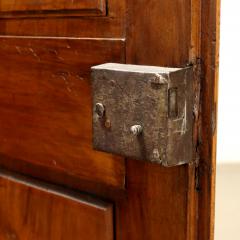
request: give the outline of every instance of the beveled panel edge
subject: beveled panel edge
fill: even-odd
[[[96,6],[91,8],[68,9],[60,9],[38,10],[14,10],[10,11],[8,10],[4,11],[0,11],[0,19],[9,19],[28,18],[40,18],[44,17],[48,18],[53,17],[93,17],[101,17],[107,16],[107,11],[108,5],[106,1],[107,0],[98,0],[98,2]]]

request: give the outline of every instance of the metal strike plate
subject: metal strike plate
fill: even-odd
[[[118,64],[110,63],[92,67],[93,116],[93,145],[94,149],[110,153],[121,155],[129,158],[153,162],[167,166],[173,166],[188,163],[192,160],[192,140],[193,110],[193,90],[192,88],[193,76],[192,68],[169,68],[145,66]]]

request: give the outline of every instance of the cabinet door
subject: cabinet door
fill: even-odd
[[[0,197],[1,201],[0,208],[0,240],[12,239],[25,240],[58,240],[63,239],[74,240],[78,239],[85,240],[113,240],[113,213],[112,204],[84,195],[66,192],[61,189],[57,189],[52,186],[48,186],[41,183],[34,182],[29,179],[12,176],[0,171]]]
[[[43,240],[60,239],[111,239],[113,224],[116,240],[213,240],[214,192],[217,96],[217,76],[219,0],[76,0],[72,1],[68,0],[0,0],[0,168],[30,177],[100,197],[111,201],[114,205],[114,223],[109,204],[104,207],[71,197],[65,194],[32,184],[28,179],[24,182],[3,176],[0,200],[0,224],[2,233],[0,239],[39,239]],[[191,164],[168,168],[161,165],[133,159],[94,150],[92,146],[92,93],[90,72],[92,66],[108,62],[181,68],[192,66],[194,70],[193,86],[194,90],[194,107],[191,112],[193,122],[192,150],[193,156]],[[106,121],[102,126],[111,128],[111,124]],[[125,92],[119,88],[124,99]],[[89,221],[94,225],[91,229]]]

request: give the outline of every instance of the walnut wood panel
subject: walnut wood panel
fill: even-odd
[[[108,1],[107,8],[107,12],[106,16],[89,16],[71,17],[64,12],[62,12],[62,16],[52,17],[46,12],[42,14],[34,14],[31,18],[27,18],[24,15],[23,18],[18,18],[19,15],[13,14],[11,19],[0,18],[0,34],[3,35],[34,36],[61,37],[75,37],[108,38],[125,38],[125,14],[126,9],[125,2],[126,1],[112,0]],[[84,0],[84,2],[92,2],[92,0]],[[66,0],[66,2],[72,2],[67,0]]]
[[[211,103],[216,102],[216,87],[217,71],[215,67],[217,56],[216,52],[218,39],[216,32],[216,23],[219,1],[191,1],[187,0],[181,1],[152,0],[139,2],[128,0],[127,47],[127,63],[153,65],[174,66],[178,67],[190,65],[194,65],[196,78],[194,84],[196,88],[196,100],[194,112],[195,125],[194,135],[193,164],[170,169],[163,168],[144,163],[134,161],[129,159],[126,164],[126,173],[127,199],[117,204],[117,239],[131,240],[136,239],[140,240],[171,239],[185,240],[189,239],[213,240],[212,227],[214,209],[213,205],[214,193],[212,186],[214,181],[214,156],[215,142],[211,129],[215,131],[216,124],[213,129],[211,118],[215,120],[216,110]],[[205,86],[203,90],[204,101],[206,105],[202,110],[205,132],[203,141],[207,138],[200,154],[200,164],[202,171],[200,177],[198,168],[199,150],[201,131],[198,112],[200,71],[205,75],[205,70],[199,66],[201,61],[205,61],[208,75],[202,81]],[[199,177],[203,179],[199,183]],[[203,28],[205,32],[201,35]]]
[[[201,42],[202,76],[201,80],[202,88],[202,101],[201,128],[202,132],[200,146],[199,182],[199,239],[208,240],[214,240],[214,219],[215,197],[215,187],[216,165],[216,151],[217,129],[217,116],[218,94],[218,89],[219,47],[220,14],[220,1],[216,0],[212,1],[208,0],[203,0],[201,5],[202,11],[202,37]]]
[[[158,165],[129,160],[127,163],[127,184],[128,197],[127,201],[122,201],[119,205],[118,212],[120,229],[119,234],[117,239],[131,240],[135,239],[140,240],[157,240],[161,239],[172,240],[187,240],[187,216],[188,180],[187,176],[188,172],[187,166],[167,168]]]
[[[147,239],[152,240],[159,239],[180,240],[193,239],[190,229],[195,229],[196,219],[197,213],[195,201],[195,167],[181,166],[169,169],[154,165],[135,161],[128,159],[126,165],[126,182],[128,199],[117,204],[117,214],[118,218],[117,227],[117,239],[131,240],[134,239],[143,240]],[[162,66],[179,67],[183,67],[190,64],[190,54],[192,51],[192,39],[193,31],[191,23],[192,15],[192,4],[190,0],[178,1],[155,0],[136,2],[132,0],[128,0],[127,60],[127,63]],[[193,57],[191,54],[191,61]]]
[[[159,1],[153,0],[147,1],[145,0],[137,3],[132,0],[128,0],[128,25],[127,38],[129,39],[127,47],[127,61],[136,64],[143,64],[145,63],[149,65],[179,67],[186,66],[189,62],[189,56],[191,37],[191,0],[174,1],[160,0]]]
[[[124,62],[124,41],[116,40],[55,39],[21,38],[1,37],[0,42],[0,53],[1,57],[0,72],[0,151],[1,155],[0,164],[9,168],[20,169],[23,164],[29,164],[28,172],[34,172],[35,166],[44,167],[57,173],[68,174],[85,181],[95,182],[118,188],[124,188],[125,170],[125,164],[123,159],[119,157],[92,150],[92,117],[90,77],[90,69],[92,65],[111,61],[118,62]]]
[[[28,179],[23,179],[0,172],[0,197],[1,201],[0,208],[0,240],[10,239],[27,240],[55,240],[63,239],[74,240],[78,239],[85,240],[113,240],[113,214],[112,205],[97,199],[94,199],[88,196],[74,193],[70,193],[39,183],[35,183]]]
[[[4,123],[3,132],[0,126],[0,163],[6,167],[70,187],[82,189],[116,201],[116,240],[153,240],[157,239],[182,240],[213,240],[215,155],[216,135],[217,73],[219,0],[175,0],[171,1],[163,0],[122,1],[109,0],[106,16],[64,17],[53,18],[47,15],[37,18],[13,18],[0,20],[0,34],[25,36],[16,40],[2,37],[0,52],[1,56],[0,75],[0,112],[3,117],[0,124]],[[75,157],[81,161],[61,161],[68,166],[67,172],[61,165],[54,166],[50,155],[46,157],[46,153],[38,150],[45,146],[42,130],[48,130],[47,141],[58,139],[66,134],[61,129],[73,130],[80,129],[75,120],[80,118],[73,110],[77,104],[84,105],[80,100],[75,99],[73,92],[80,91],[90,104],[89,77],[88,70],[92,64],[107,62],[125,61],[125,49],[121,40],[126,37],[127,42],[126,51],[126,63],[178,67],[193,65],[196,75],[196,101],[194,111],[195,126],[194,135],[193,164],[169,169],[154,165],[128,159],[126,163],[126,193],[123,188],[125,172],[123,159],[107,155],[93,153],[90,147],[90,137],[82,138],[86,144],[77,157],[72,150],[77,145],[72,145],[67,149],[61,146],[53,157]],[[62,112],[69,111],[77,118],[69,120],[66,113],[60,124],[54,122],[58,117],[55,110],[56,103],[63,103]],[[20,139],[34,150],[30,155],[19,147]],[[31,118],[25,113],[27,108],[36,107],[37,118]],[[202,104],[201,111],[198,113],[199,84],[201,80]],[[69,92],[63,80],[67,78],[69,84],[75,83],[76,87]],[[79,69],[83,69],[80,75],[85,81],[74,80]],[[45,36],[44,42],[36,38],[27,39],[26,36]],[[72,54],[75,48],[81,52],[81,59]],[[42,44],[54,50],[50,53],[41,49]],[[84,124],[90,116],[90,107],[85,113]],[[71,50],[62,50],[61,43],[65,46],[70,43]],[[53,118],[47,119],[43,112],[44,108]],[[32,131],[38,121],[41,131]],[[31,127],[26,135],[22,134],[27,125]],[[33,152],[40,153],[44,163],[40,165],[39,156]],[[117,200],[120,187],[124,197]],[[32,133],[34,141],[26,140]],[[88,165],[79,165],[86,160],[87,155]],[[45,124],[51,122],[51,128],[46,128]],[[84,132],[91,133],[90,126]],[[110,195],[108,189],[109,183],[112,189]],[[54,37],[61,37],[56,43]],[[33,99],[34,103],[23,99]],[[62,37],[71,37],[68,41]],[[114,40],[101,38],[119,38]],[[25,95],[21,92],[24,86]],[[94,37],[94,41],[87,39]],[[95,49],[94,53],[88,49]],[[85,39],[72,39],[78,37]],[[27,71],[26,66],[31,66]],[[58,135],[52,135],[53,131]]]
[[[98,15],[102,15],[106,14],[106,0],[77,0],[73,1],[63,0],[41,0],[37,1],[27,0],[0,0],[0,17],[21,16],[35,16],[44,13],[49,14],[60,14],[61,12],[65,14],[86,15],[91,14]]]

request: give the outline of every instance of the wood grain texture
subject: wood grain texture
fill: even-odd
[[[8,19],[0,18],[0,34],[3,35],[34,36],[57,37],[76,37],[99,38],[125,38],[125,14],[126,9],[125,2],[126,1],[112,0],[108,2],[107,12],[106,16],[83,16],[77,17],[69,16],[68,13],[63,11],[60,16],[55,16],[51,17],[46,13],[41,15],[35,14],[35,16],[19,18],[14,14],[13,14],[12,18]],[[90,2],[93,0],[84,0]]]
[[[106,4],[105,0],[77,0],[73,1],[59,0],[41,0],[37,1],[25,0],[2,0],[0,3],[0,17],[11,17],[23,16],[28,17],[33,16],[37,16],[45,14],[54,14],[54,15],[63,13],[63,10],[66,14],[85,15],[106,15]]]
[[[7,168],[73,188],[81,189],[116,201],[116,240],[153,240],[157,239],[178,240],[213,240],[214,197],[216,128],[217,78],[219,0],[175,0],[171,1],[161,0],[122,1],[109,0],[106,16],[96,16],[68,17],[66,12],[60,17],[51,17],[47,14],[41,17],[0,19],[0,34],[9,36],[18,35],[17,39],[5,37],[1,38],[0,51],[1,57],[0,64],[0,110],[1,116],[0,141],[0,163]],[[129,159],[126,160],[126,186],[124,179],[125,173],[124,160],[117,157],[92,152],[90,140],[91,133],[90,125],[79,126],[79,120],[85,123],[91,118],[90,108],[83,109],[84,104],[74,93],[81,94],[90,107],[89,74],[90,66],[106,62],[125,62],[129,63],[161,66],[182,67],[193,64],[196,71],[196,107],[198,107],[200,75],[202,88],[202,112],[194,111],[195,120],[194,131],[194,164],[170,169]],[[75,136],[75,130],[80,130],[84,133],[81,137],[82,142],[77,141],[80,134]],[[121,42],[126,36],[126,60],[125,58],[125,45]],[[124,197],[118,199],[119,190]],[[200,146],[200,162],[197,155]],[[82,145],[82,152],[76,147]],[[57,167],[53,162],[57,158]],[[57,145],[58,152],[53,151]],[[29,154],[28,148],[32,149]]]
[[[1,172],[0,175],[0,197],[1,201],[0,210],[0,240],[10,239],[27,240],[54,240],[65,239],[74,240],[78,239],[85,240],[113,240],[113,212],[112,205],[97,199],[92,198],[86,195],[82,195],[75,193],[67,193],[59,189],[39,183],[35,183],[28,179],[24,179]]]
[[[117,206],[117,239],[132,240],[143,240],[147,239],[152,240],[158,239],[179,240],[196,240],[195,236],[191,231],[196,231],[197,213],[197,209],[195,193],[195,165],[187,166],[187,165],[169,169],[150,164],[138,162],[128,159],[126,167],[126,176],[127,200],[120,202]],[[197,44],[194,28],[192,24],[192,12],[193,4],[190,0],[182,1],[167,1],[163,0],[157,1],[153,0],[136,2],[131,0],[127,1],[128,16],[127,45],[127,63],[136,64],[177,67],[188,66],[196,56],[192,49],[192,43]],[[200,46],[193,45],[196,49]]]
[[[127,200],[120,202],[117,209],[118,221],[118,232],[117,239],[132,240],[157,240],[161,239],[174,240],[187,240],[187,218],[188,178],[188,169],[187,165],[178,167],[166,168],[152,164],[140,162],[133,160],[128,160],[126,165],[127,173],[127,183],[126,181],[128,195]]]
[[[124,62],[124,41],[113,40],[55,39],[1,37],[0,42],[1,65],[0,70],[0,112],[1,116],[0,121],[1,128],[0,133],[0,164],[9,167],[13,165],[16,171],[17,162],[21,163],[19,168],[25,163],[72,175],[80,179],[103,184],[118,188],[124,188],[125,169],[123,158],[95,151],[92,148],[92,112],[90,78],[90,66],[104,62],[113,61]]]
[[[191,37],[191,0],[174,1],[160,0],[149,0],[151,1],[144,0],[137,3],[132,0],[127,0],[128,17],[127,34],[127,60],[129,63],[161,66],[182,67],[186,66],[189,62],[189,56]]]
[[[117,239],[166,239],[194,239],[208,240],[213,239],[214,187],[213,189],[214,175],[213,171],[215,164],[215,156],[210,154],[215,151],[216,143],[211,133],[213,118],[215,123],[216,110],[209,103],[217,101],[217,89],[216,85],[217,73],[215,66],[218,58],[216,48],[218,40],[218,34],[216,34],[219,3],[206,1],[158,1],[142,1],[137,3],[129,0],[127,6],[128,10],[127,63],[170,66],[184,66],[193,64],[196,72],[196,80],[194,84],[196,91],[195,107],[198,107],[199,99],[199,84],[201,69],[199,62],[205,61],[205,66],[202,70],[205,76],[204,81],[203,95],[206,106],[202,108],[206,128],[203,142],[206,136],[211,142],[207,141],[202,147],[200,163],[202,175],[202,180],[198,180],[198,154],[200,130],[199,125],[199,114],[197,108],[194,109],[195,122],[194,127],[194,157],[195,163],[191,165],[178,167],[173,178],[173,169],[155,169],[152,165],[137,163],[131,160],[127,160],[127,173],[126,182],[128,199],[124,202],[119,203],[117,212],[119,215]],[[171,224],[177,219],[177,223],[171,230]],[[203,189],[200,198],[198,193],[199,187]],[[176,178],[182,183],[177,186]],[[201,35],[202,28],[207,32]],[[120,213],[126,208],[125,215]],[[179,203],[175,208],[175,203],[172,199]],[[208,68],[207,75],[204,69]]]
[[[187,200],[188,208],[188,212],[187,235],[187,239],[190,240],[194,239],[194,240],[198,239],[198,231],[199,233],[198,224],[198,203],[199,199],[198,192],[198,175],[199,153],[200,117],[200,112],[201,108],[200,103],[200,99],[201,63],[200,57],[201,55],[201,1],[195,0],[191,2],[191,45],[189,53],[189,63],[193,66],[195,75],[193,84],[194,92],[195,92],[194,99],[193,118],[194,116],[193,133],[193,157],[195,161],[189,165],[188,170],[188,202]]]
[[[202,70],[202,77],[201,81],[202,89],[202,103],[201,126],[202,135],[201,136],[200,155],[199,176],[199,239],[208,240],[214,240],[214,219],[215,197],[215,187],[216,165],[216,150],[217,128],[217,113],[218,91],[218,73],[219,65],[218,61],[219,57],[219,46],[220,14],[220,1],[218,0],[211,1],[207,0],[202,0],[202,31],[201,48]]]

